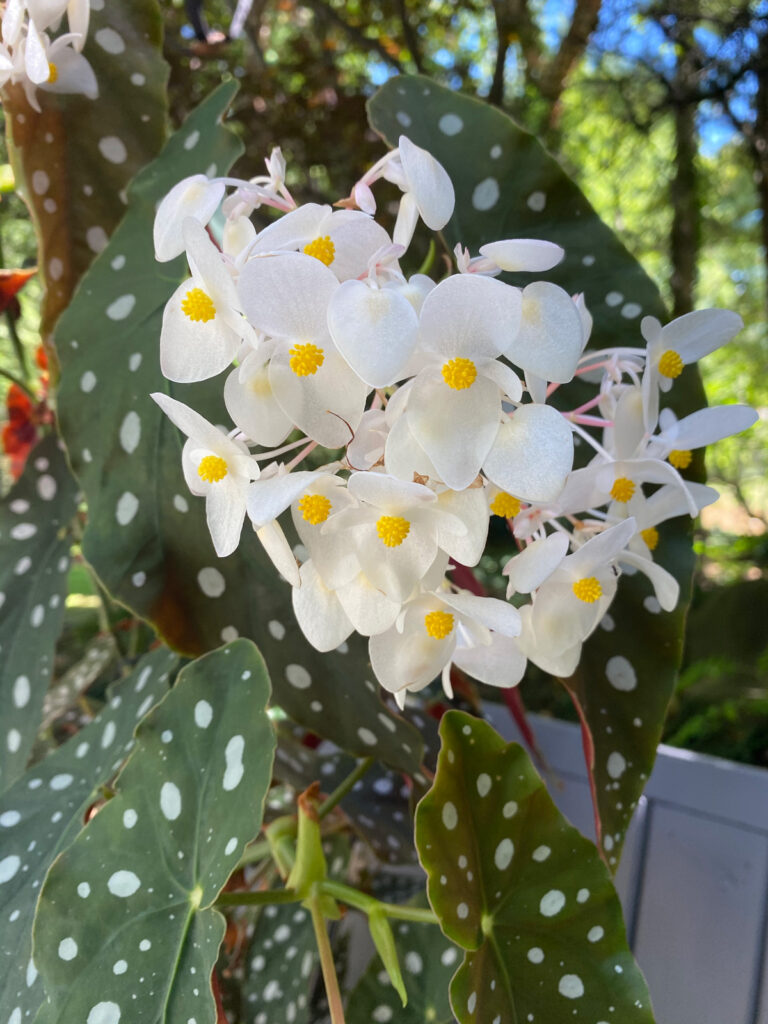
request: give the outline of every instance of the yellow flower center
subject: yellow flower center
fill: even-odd
[[[624,477],[620,477],[615,480],[610,492],[611,497],[616,501],[622,503],[628,502],[633,496],[637,487],[634,482],[628,478]]]
[[[396,547],[403,543],[410,531],[410,525],[409,521],[401,517],[384,515],[377,520],[376,529],[378,536],[387,547]]]
[[[454,390],[463,390],[471,387],[477,376],[477,370],[474,363],[470,359],[459,357],[446,362],[442,367],[442,375],[446,384]]]
[[[208,294],[198,287],[188,290],[181,304],[182,311],[191,321],[198,321],[207,322],[215,318],[216,310],[214,303]]]
[[[303,519],[313,525],[317,525],[326,521],[332,507],[331,501],[323,495],[319,494],[308,494],[304,495],[298,503],[298,510],[301,512]]]
[[[228,469],[226,461],[220,456],[209,455],[202,458],[198,466],[198,474],[201,479],[209,483],[215,483],[220,481],[227,475]]]
[[[603,592],[600,582],[594,577],[590,576],[579,580],[573,583],[572,587],[574,595],[581,601],[588,604],[596,602],[601,597]]]
[[[321,261],[324,265],[329,266],[334,261],[335,255],[335,245],[328,235],[316,238],[305,246],[303,251],[306,255],[311,256]]]
[[[668,460],[673,467],[679,470],[684,470],[691,464],[692,458],[692,452],[689,450],[673,450],[669,453]]]
[[[663,376],[672,379],[677,378],[682,372],[684,364],[682,359],[678,352],[674,350],[666,350],[659,359],[658,367],[659,373]]]
[[[490,504],[490,510],[494,515],[508,519],[513,518],[520,512],[521,506],[520,500],[505,492],[499,492]]]
[[[289,352],[290,358],[289,363],[290,367],[297,376],[302,377],[314,375],[324,362],[324,351],[312,343],[296,344]]]
[[[427,634],[431,637],[437,639],[443,639],[447,637],[453,629],[454,623],[454,617],[452,614],[439,610],[425,614],[424,623]]]
[[[659,538],[658,530],[654,527],[650,527],[639,532],[644,542],[651,551],[655,550],[658,544]]]
[[[49,62],[48,66],[49,74],[48,83],[53,84],[57,81],[59,76],[57,67],[55,63]]]

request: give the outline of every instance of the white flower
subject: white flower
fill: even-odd
[[[439,478],[455,491],[465,488],[475,479],[496,437],[501,416],[503,395],[518,401],[523,391],[519,379],[510,368],[497,360],[519,328],[520,294],[516,289],[490,278],[471,275],[456,275],[445,280],[427,295],[421,310],[419,352],[425,364],[410,386],[405,416],[414,439],[431,460]]]
[[[236,287],[222,256],[197,220],[187,216],[183,223],[183,235],[192,277],[178,287],[165,306],[160,342],[160,356],[161,370],[167,379],[177,382],[190,382],[204,380],[216,375],[229,366],[237,354],[242,338],[250,335],[250,328],[240,313]]]
[[[363,281],[347,280],[334,292],[328,308],[328,327],[336,346],[349,365],[361,379],[374,388],[386,387],[400,379],[415,349],[419,330],[419,320],[412,304],[401,291],[379,287]]]
[[[403,192],[392,241],[407,248],[410,243],[419,216],[431,230],[441,230],[452,216],[455,203],[454,189],[448,174],[439,162],[428,152],[401,135],[399,139],[398,148],[383,168],[383,176],[398,186]]]
[[[558,286],[548,282],[538,281],[523,289],[520,328],[510,338],[505,354],[513,363],[527,372],[548,381],[564,383],[572,379],[583,349],[584,337],[579,310],[570,295]]]
[[[751,427],[759,419],[756,411],[750,407],[741,405],[724,405],[704,408],[678,420],[671,409],[663,409],[659,416],[660,431],[648,441],[648,453],[660,459],[668,459],[676,469],[686,469],[692,460],[691,451],[712,444],[726,437],[735,435]]]
[[[483,462],[483,470],[491,481],[504,491],[520,499],[531,502],[549,502],[557,498],[565,484],[573,462],[573,443],[571,427],[561,414],[549,406],[531,403],[517,406],[511,416],[505,418],[499,427],[490,450]]]
[[[227,377],[224,388],[224,399],[227,410],[234,423],[252,441],[264,447],[273,447],[281,444],[293,429],[293,421],[284,411],[273,392],[269,371],[269,358],[272,346],[264,343],[257,350],[247,352],[240,363]]]
[[[154,220],[153,235],[156,259],[161,262],[168,262],[184,252],[186,245],[183,229],[184,221],[191,217],[204,227],[214,215],[226,190],[224,184],[218,181],[211,181],[204,175],[198,174],[186,178],[176,184],[163,199],[157,209]]]
[[[452,662],[483,681],[498,686],[512,686],[521,680],[525,667],[525,659],[511,639],[519,634],[521,627],[519,613],[511,605],[496,599],[476,596],[465,592],[453,593],[447,590],[417,597],[405,606],[396,624],[385,632],[371,637],[369,644],[371,663],[380,685],[394,694],[399,705],[404,706],[406,693],[421,690],[442,673],[445,691],[451,696],[449,673]]]
[[[252,325],[275,342],[269,362],[269,381],[275,398],[285,414],[301,430],[318,443],[330,448],[340,447],[350,441],[361,419],[368,389],[336,350],[327,328],[328,304],[340,283],[320,260],[298,253],[286,254],[252,258],[242,269],[238,285],[241,305]]]
[[[550,270],[562,261],[565,251],[557,244],[543,240],[531,239],[506,239],[493,242],[480,246],[479,252],[486,260],[503,271],[512,272],[542,272]]]
[[[153,393],[152,397],[169,418],[188,438],[182,453],[182,466],[186,482],[192,493],[206,497],[206,516],[214,547],[219,557],[224,557],[234,551],[238,545],[246,510],[246,499],[249,483],[259,477],[259,467],[244,445],[228,437],[191,408],[163,393]]]
[[[386,231],[365,213],[350,210],[332,211],[331,207],[314,204],[305,204],[286,214],[265,228],[258,236],[250,251],[251,256],[262,254],[299,250],[328,267],[339,281],[358,278],[367,272],[371,257],[379,250],[392,244]]]
[[[353,552],[362,571],[372,584],[394,601],[405,601],[434,562],[440,547],[450,553],[451,537],[467,531],[459,518],[439,507],[436,495],[424,485],[402,481],[386,474],[369,472],[352,474],[348,482],[348,491],[359,503],[357,507],[347,509],[330,519],[322,531],[323,537],[335,535],[336,544],[343,532],[347,548]],[[444,526],[448,528],[444,534],[440,531]]]
[[[527,652],[531,660],[537,661],[537,652],[541,651],[546,656],[553,657],[584,641],[597,626],[614,596],[617,585],[617,574],[613,566],[616,559],[626,547],[636,531],[636,521],[630,518],[599,533],[570,555],[566,557],[537,590],[533,604],[531,626],[535,641],[535,653],[530,646]]]
[[[647,342],[646,364],[642,382],[646,425],[649,430],[653,429],[658,415],[659,390],[669,391],[674,381],[682,372],[684,366],[694,362],[725,344],[743,328],[743,322],[739,316],[731,311],[718,309],[706,309],[691,312],[675,319],[663,327],[654,317],[645,317],[641,322],[641,331]]]

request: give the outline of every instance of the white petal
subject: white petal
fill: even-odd
[[[474,360],[495,358],[507,349],[518,330],[521,313],[521,299],[519,290],[494,279],[478,275],[458,274],[444,279],[427,296],[422,307],[420,322],[421,343],[426,349],[447,358],[466,357]]]
[[[617,458],[629,458],[634,454],[643,438],[645,431],[642,391],[637,387],[633,386],[626,389],[621,395],[616,405],[613,430],[614,452]]]
[[[600,568],[610,563],[626,546],[636,531],[637,527],[636,521],[630,517],[624,521],[608,528],[589,540],[566,560],[568,571],[573,578],[581,578],[597,573]]]
[[[406,414],[412,434],[434,464],[440,478],[453,490],[461,490],[470,485],[477,476],[496,434],[500,411],[500,394],[498,386],[480,375],[468,389],[456,391],[443,382],[422,374],[414,382]]]
[[[194,280],[189,279],[176,289],[164,309],[160,341],[160,364],[163,375],[171,381],[184,383],[205,380],[218,374],[230,366],[236,355],[240,344],[240,337],[223,319],[217,306],[214,318],[207,321],[193,321],[182,311],[182,304],[186,296],[195,286]]]
[[[321,234],[321,229],[330,218],[331,210],[329,206],[309,203],[303,205],[279,218],[261,231],[252,250],[252,254],[275,252],[281,250],[290,250],[300,248]]]
[[[393,232],[393,242],[407,250],[412,239],[418,220],[418,207],[415,196],[410,192],[405,192],[402,196],[399,204],[397,217]]]
[[[340,602],[356,631],[365,636],[375,635],[384,632],[394,625],[401,608],[400,602],[392,600],[372,584],[364,574],[360,573],[353,580],[337,589],[336,593]]]
[[[616,591],[616,578],[611,571],[593,571],[601,584],[603,596],[592,604],[578,600],[572,589],[573,581],[569,579],[557,579],[558,573],[545,583],[539,590],[534,601],[532,617],[532,627],[537,642],[550,656],[554,657],[586,639],[594,630],[605,613]]]
[[[328,327],[338,350],[361,379],[374,388],[389,386],[399,379],[415,348],[418,332],[418,319],[412,306],[402,294],[392,290],[372,288],[363,282],[349,280],[340,286],[333,296],[328,308]]]
[[[42,32],[63,16],[67,6],[67,0],[27,0],[26,4],[31,18],[36,28]]]
[[[2,16],[2,38],[4,43],[8,46],[15,46],[19,38],[24,20],[26,9],[24,0],[8,0],[5,10]]]
[[[503,570],[503,575],[508,577],[509,584],[508,597],[512,593],[530,593],[540,587],[544,582],[561,564],[567,553],[569,545],[568,535],[557,532],[544,538],[537,540],[512,557]]]
[[[351,475],[348,482],[348,492],[358,499],[383,510],[394,511],[405,509],[415,505],[426,505],[437,502],[435,493],[422,484],[400,480],[391,475],[375,472],[356,472]]]
[[[67,17],[70,32],[80,34],[81,40],[75,45],[78,50],[82,50],[86,38],[88,33],[90,13],[90,0],[69,0],[67,7]]]
[[[157,392],[150,395],[169,418],[186,436],[195,440],[202,447],[214,452],[225,451],[231,456],[233,451],[240,453],[240,449],[212,424],[190,407],[164,393]]]
[[[649,558],[627,551],[619,557],[620,563],[630,565],[644,573],[649,579],[654,589],[655,595],[663,610],[672,611],[676,607],[679,597],[680,588],[676,579],[660,565]]]
[[[227,410],[234,423],[251,440],[265,447],[275,447],[282,443],[293,428],[293,422],[283,411],[274,395],[269,377],[269,366],[254,353],[228,375],[224,389],[224,399]]]
[[[672,350],[678,352],[684,363],[691,363],[703,357],[729,341],[743,328],[743,321],[736,313],[722,309],[705,309],[691,312],[676,319],[662,328],[660,341],[661,351]]]
[[[310,644],[318,650],[324,652],[334,650],[350,635],[354,627],[345,613],[335,592],[328,589],[319,576],[311,559],[300,568],[300,586],[292,590],[293,609],[300,627]]]
[[[427,455],[415,439],[405,416],[400,416],[393,424],[386,438],[385,453],[385,466],[388,473],[406,481],[412,480],[415,473],[435,481],[439,480],[439,474]],[[400,395],[402,388],[394,394]]]
[[[444,168],[430,153],[414,144],[406,137],[401,135],[398,144],[400,158],[408,188],[415,198],[421,218],[431,230],[441,230],[452,216],[455,202],[454,190],[450,178]]]
[[[523,677],[527,663],[526,658],[516,641],[507,637],[494,634],[490,645],[485,645],[468,648],[458,648],[452,659],[457,666],[474,678],[486,684],[507,688],[518,684]]]
[[[438,494],[438,508],[457,518],[465,527],[464,531],[457,530],[446,516],[438,519],[438,545],[460,564],[466,566],[473,566],[478,563],[484,551],[488,533],[489,518],[487,504],[482,487],[471,487],[461,491],[446,490]]]
[[[274,520],[291,506],[318,478],[318,474],[311,472],[295,472],[260,479],[249,486],[247,501],[247,512],[255,528],[259,528]]]
[[[24,53],[26,74],[31,82],[38,85],[47,81],[50,75],[48,56],[44,40],[33,22],[29,22]]]
[[[391,241],[385,229],[369,216],[359,211],[339,210],[333,212],[323,229],[330,237],[335,249],[334,258],[329,267],[339,281],[345,281],[359,277],[367,273],[369,262],[376,252],[391,245]]]
[[[749,428],[758,420],[758,414],[753,408],[743,405],[723,405],[701,409],[678,421],[673,429],[669,432],[668,447],[680,450],[689,450],[712,444],[726,437],[731,436]]]
[[[519,406],[511,417],[501,425],[491,450],[483,464],[484,472],[497,486],[523,500],[535,502],[553,501],[560,494],[573,463],[573,441],[570,427],[562,415],[547,405],[528,404]]]
[[[550,381],[564,383],[572,379],[581,355],[583,334],[579,313],[569,294],[561,288],[549,282],[535,282],[525,288],[522,295],[522,316],[520,329],[505,352],[509,359],[518,366]]]
[[[388,548],[379,537],[374,523],[362,525],[355,532],[355,549],[361,568],[372,584],[394,601],[405,601],[432,564],[437,553],[436,531],[423,524],[414,512],[409,512],[402,518],[407,518],[410,525],[410,532],[398,546]]]
[[[565,254],[564,249],[554,243],[541,240],[527,239],[508,239],[485,244],[479,248],[480,254],[490,259],[504,271],[515,272],[543,272],[551,269],[561,262]]]
[[[278,523],[274,521],[255,531],[256,535],[268,556],[279,573],[291,586],[296,587],[300,586],[299,568],[294,555],[282,529]]]
[[[317,259],[297,252],[274,256],[260,256],[250,259],[241,270],[238,287],[241,306],[251,324],[259,330],[272,336],[303,341],[313,341],[327,337],[327,311],[331,296],[338,286],[338,281],[329,269]]]
[[[350,466],[357,470],[368,470],[384,456],[384,446],[388,437],[384,410],[377,409],[365,411],[357,429],[353,441],[347,446],[346,457]]]
[[[40,88],[47,92],[67,94],[80,94],[95,100],[99,94],[98,83],[94,72],[88,60],[74,49],[68,47],[56,53],[54,62],[57,70],[57,77],[55,82],[47,81],[40,83]]]
[[[208,525],[216,552],[219,557],[224,557],[232,553],[238,546],[246,511],[245,491],[241,481],[237,480],[232,474],[228,473],[223,479],[209,488],[206,497],[206,513]]]
[[[182,232],[182,224],[185,218],[193,217],[203,225],[207,224],[217,209],[225,191],[225,187],[222,183],[209,181],[205,175],[194,175],[179,182],[162,200],[156,212],[153,231],[156,260],[163,262],[171,260],[182,253],[185,247]]]
[[[513,605],[501,600],[472,594],[466,591],[456,593],[449,592],[439,595],[444,603],[457,611],[459,615],[505,636],[514,637],[520,635],[521,625],[519,613]]]
[[[455,646],[455,629],[445,639],[437,639],[429,636],[423,627],[423,614],[421,624],[415,623],[413,628],[402,634],[393,628],[381,634],[372,636],[369,642],[369,653],[373,669],[380,684],[388,691],[395,693],[406,688],[417,690],[426,686],[441,673],[444,666],[449,662]]]
[[[508,366],[497,359],[482,365],[478,372],[496,383],[500,388],[504,396],[515,402],[521,401],[522,393],[522,382],[516,373]],[[546,397],[546,383],[544,389],[544,397]]]
[[[362,417],[368,388],[349,367],[329,341],[323,349],[323,362],[314,374],[299,377],[291,368],[289,350],[286,345],[276,352],[270,362],[269,377],[275,397],[285,413],[297,427],[318,443],[329,448],[342,447],[350,441]]]

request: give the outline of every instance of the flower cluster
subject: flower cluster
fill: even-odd
[[[421,273],[406,278],[400,266],[419,217],[432,229],[442,229],[454,211],[454,190],[444,169],[431,155],[402,136],[397,147],[372,168],[338,206],[296,205],[285,184],[285,164],[278,149],[267,159],[267,174],[246,182],[197,176],[181,181],[159,206],[155,224],[156,258],[167,261],[186,251],[191,274],[166,304],[159,356],[165,378],[183,384],[226,373],[222,397],[235,428],[227,432],[165,393],[152,396],[187,439],[181,461],[191,493],[204,497],[213,546],[222,558],[237,548],[246,515],[277,570],[292,585],[295,616],[307,639],[320,651],[335,649],[354,631],[368,637],[371,663],[378,680],[399,702],[440,675],[449,696],[452,664],[491,686],[519,683],[528,660],[563,677],[575,671],[583,643],[608,611],[621,571],[646,573],[663,610],[676,606],[679,585],[654,559],[659,524],[676,515],[695,515],[718,494],[681,477],[694,449],[750,426],[756,414],[744,406],[705,408],[679,420],[658,401],[686,366],[729,340],[742,327],[738,315],[717,309],[691,313],[663,327],[653,317],[642,320],[643,346],[585,352],[592,324],[584,299],[542,279],[518,289],[497,279],[502,270],[542,274],[562,260],[563,249],[546,241],[522,239],[491,241],[475,257],[458,245],[455,272],[437,282]],[[491,515],[505,519],[518,552],[506,563],[507,602],[462,590],[451,578],[457,567],[477,566],[485,548]],[[376,221],[372,186],[384,177],[404,192],[392,238]],[[566,412],[559,388],[575,378],[593,387],[592,397]],[[249,216],[261,205],[283,213],[258,233]],[[220,206],[225,217],[218,247],[206,227]],[[280,519],[289,513],[300,544],[292,548]],[[593,457],[574,470],[574,443]],[[331,449],[331,461],[318,460],[318,449]]]
[[[90,12],[90,0],[7,0],[2,16],[2,42],[0,46],[0,86],[19,83],[23,86],[29,103],[35,110],[41,111],[36,94],[37,89],[50,92],[82,94],[92,99],[98,97],[98,86],[91,66],[81,52],[87,36]],[[51,41],[49,33],[57,30],[66,12],[69,31]]]

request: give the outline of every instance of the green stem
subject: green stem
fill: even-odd
[[[7,309],[5,315],[6,323],[14,351],[22,372],[22,376],[25,381],[29,381],[30,375],[25,353],[23,345],[17,331],[10,309]],[[0,238],[0,267],[4,266],[4,256],[2,244],[2,240]]]
[[[225,892],[220,894],[215,902],[215,906],[234,906],[239,905],[262,906],[274,904],[287,904],[301,902],[301,896],[292,890],[285,889],[281,890],[265,890],[256,892],[246,891]]]
[[[248,846],[238,864],[238,870],[249,864],[256,863],[270,857],[271,853],[271,848],[269,843],[265,840]]]
[[[345,1024],[344,1010],[327,929],[321,907],[320,886],[316,884],[313,888],[313,893],[307,902],[311,913],[323,976],[331,1019],[331,1024]]]
[[[11,381],[14,384],[24,391],[29,397],[36,401],[36,397],[28,384],[21,379],[10,372],[0,367],[0,375]]]
[[[329,880],[325,880],[320,884],[323,893],[341,902],[354,907],[368,914],[377,911],[390,918],[415,922],[437,924],[438,920],[434,913],[429,909],[386,903],[342,883]]]
[[[358,781],[368,772],[375,762],[374,757],[368,757],[361,761],[356,767],[320,805],[317,810],[318,817],[321,821],[351,790]]]

